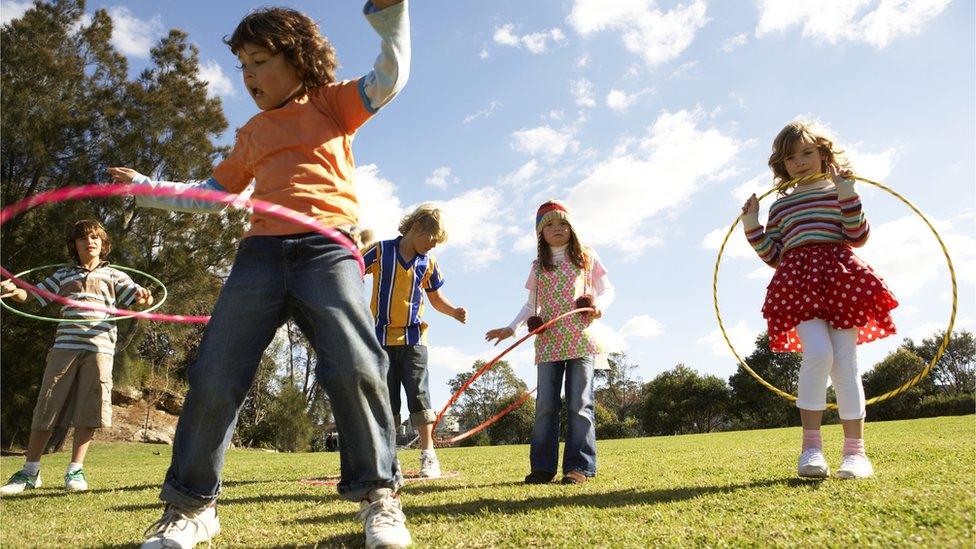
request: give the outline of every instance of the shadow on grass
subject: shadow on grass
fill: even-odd
[[[679,488],[643,491],[632,489],[601,493],[554,494],[517,500],[501,499],[480,499],[458,503],[435,505],[414,505],[409,501],[405,502],[404,510],[410,520],[421,520],[427,516],[448,516],[457,517],[481,515],[486,509],[495,514],[521,514],[545,508],[558,507],[583,506],[590,508],[610,508],[682,501],[708,495],[734,492],[738,490],[779,486],[786,486],[816,490],[821,487],[821,482],[792,478],[759,481],[743,484]],[[332,523],[349,521],[349,513],[342,513],[313,518],[281,522],[285,524]],[[503,483],[502,485],[521,484],[517,483]]]

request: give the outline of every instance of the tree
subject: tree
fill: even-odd
[[[952,333],[945,351],[938,363],[929,374],[938,390],[949,395],[959,395],[976,391],[976,341],[971,333],[966,331]],[[921,344],[916,345],[911,339],[905,339],[902,347],[918,356],[927,364],[933,359],[945,336],[945,331],[935,333],[932,337],[924,339]]]
[[[682,364],[678,364],[674,369],[661,373],[644,386],[643,428],[646,432],[653,435],[667,435],[689,433],[704,433],[720,429],[726,420],[727,408],[730,397],[730,391],[724,380],[710,375],[704,376]]]
[[[865,394],[869,397],[878,396],[901,386],[921,371],[925,365],[924,361],[914,353],[903,347],[889,354],[862,377]],[[872,420],[888,420],[918,417],[918,408],[923,398],[934,390],[932,378],[924,378],[920,383],[897,396],[871,405],[870,416]]]
[[[529,397],[522,405],[508,413],[494,424],[486,429],[491,445],[508,444],[528,444],[531,440],[531,435],[535,418],[535,398]],[[505,409],[516,401],[521,395],[513,395],[502,400],[499,404],[499,411]]]
[[[595,400],[614,414],[618,422],[623,422],[629,418],[639,417],[642,401],[641,395],[642,389],[641,379],[635,375],[638,365],[628,362],[626,353],[610,353],[609,358],[609,370],[597,371],[595,375]]]
[[[506,401],[510,403],[529,388],[516,374],[507,361],[499,361],[495,366],[470,385],[454,404],[453,409],[458,416],[462,432],[485,421],[506,407]],[[447,382],[453,395],[486,363],[480,360],[474,363],[470,371],[460,373]]]
[[[313,432],[313,426],[307,412],[305,395],[301,392],[300,388],[291,383],[285,382],[276,396],[266,421],[274,434],[274,445],[277,450],[285,452],[305,452],[309,449]]]
[[[729,409],[732,418],[745,428],[760,428],[799,425],[799,416],[794,403],[775,394],[762,385],[743,369],[739,368],[728,380],[732,393]],[[796,394],[801,355],[794,353],[773,353],[769,346],[768,334],[764,333],[756,338],[756,350],[744,360],[751,368],[768,382],[788,393]]]
[[[127,61],[111,47],[112,21],[106,10],[97,10],[86,24],[82,0],[58,0],[37,3],[23,15],[0,29],[0,87],[0,132],[4,136],[0,154],[0,200],[6,205],[42,191],[103,180],[107,165],[129,165],[157,177],[180,180],[206,177],[222,150],[213,142],[227,126],[219,99],[207,97],[205,83],[199,78],[198,53],[181,31],[173,31],[152,50],[151,66],[135,81],[127,81]],[[4,265],[14,272],[65,261],[64,238],[68,223],[87,216],[102,221],[114,243],[110,261],[149,272],[164,281],[169,291],[167,310],[187,314],[208,314],[235,252],[235,244],[244,226],[244,211],[206,217],[134,208],[127,198],[69,202],[37,208],[12,219],[0,229]],[[44,365],[45,351],[53,339],[54,325],[5,315],[1,356],[6,381],[0,387],[2,444],[25,438]],[[171,379],[182,380],[185,368],[194,359],[199,338],[199,327],[119,321],[115,378],[135,385],[172,372]],[[149,335],[151,344],[140,343]]]

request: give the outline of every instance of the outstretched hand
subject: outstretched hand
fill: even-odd
[[[116,183],[131,183],[138,176],[143,175],[139,172],[127,167],[109,167],[107,170],[108,174],[112,177],[112,181]]]
[[[490,330],[486,334],[485,339],[490,342],[495,339],[494,344],[496,346],[503,340],[514,335],[514,330],[508,327]]]

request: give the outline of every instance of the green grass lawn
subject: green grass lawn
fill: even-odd
[[[581,486],[524,486],[520,481],[529,468],[527,446],[439,449],[443,469],[461,471],[459,478],[408,485],[403,492],[404,507],[417,547],[609,547],[762,545],[974,547],[974,480],[976,476],[976,444],[974,415],[868,424],[867,445],[877,477],[861,481],[804,481],[794,477],[800,428],[607,441],[599,442],[599,477]],[[0,543],[4,547],[124,547],[140,541],[144,529],[159,516],[158,485],[169,462],[170,447],[138,444],[95,444],[86,463],[92,492],[68,496],[60,480],[70,455],[63,453],[44,457],[42,475],[47,484],[40,489],[0,499]],[[305,486],[298,479],[338,474],[337,453],[279,454],[235,449],[228,454],[219,511],[223,531],[213,543],[219,547],[362,546],[362,526],[352,519],[357,505],[336,498],[334,488]],[[833,470],[838,466],[842,434],[839,426],[827,426],[824,433],[825,451]],[[5,478],[21,466],[22,458],[5,456],[0,463],[0,474]],[[405,469],[417,469],[418,451],[403,451],[399,457]]]

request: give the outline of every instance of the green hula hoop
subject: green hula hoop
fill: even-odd
[[[0,299],[0,307],[18,315],[34,320],[49,322],[62,323],[68,322],[75,323],[89,323],[93,324],[102,322],[115,321],[131,318],[135,315],[112,316],[96,319],[72,319],[56,318],[37,315],[18,310],[8,305],[4,299]],[[157,278],[149,274],[134,268],[112,265],[113,268],[144,276],[159,286],[162,290],[162,296],[160,300],[148,308],[140,312],[140,314],[152,312],[162,306],[168,296],[168,291],[164,284]],[[22,278],[27,275],[34,272],[54,267],[61,267],[68,264],[63,263],[57,264],[50,264],[24,271],[15,275],[18,278]]]

